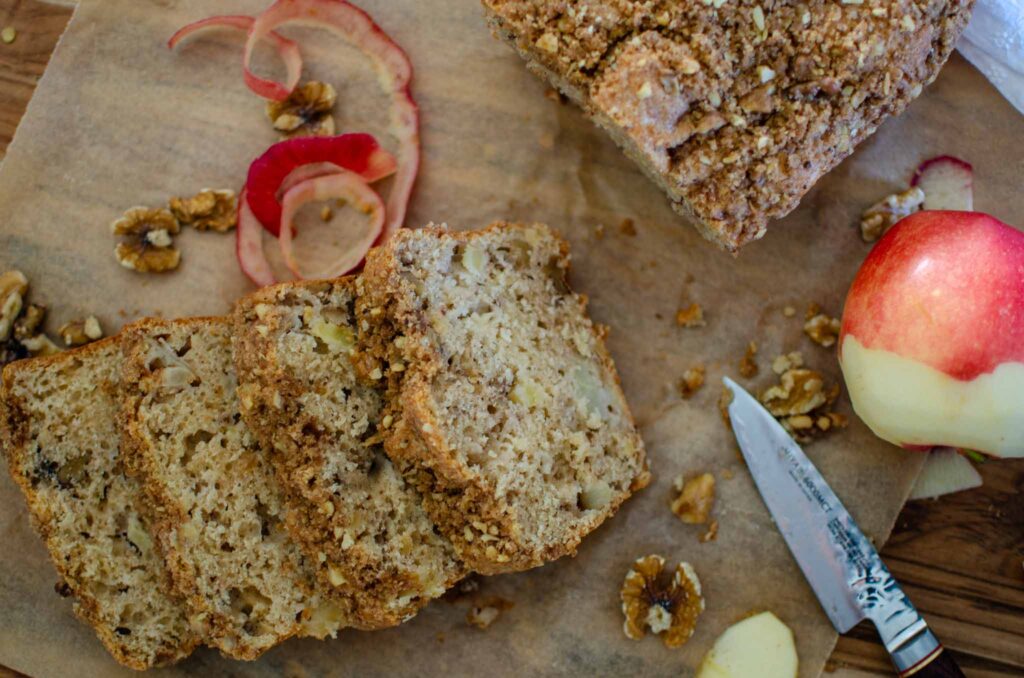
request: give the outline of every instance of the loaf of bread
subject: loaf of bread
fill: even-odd
[[[173,321],[143,320],[123,330],[124,363],[121,410],[122,450],[130,473],[139,478],[152,511],[156,537],[161,542],[175,587],[189,605],[192,622],[225,656],[251,660],[286,638],[297,634],[325,637],[346,623],[351,611],[314,593],[313,572],[284,527],[286,508],[260,444],[241,420],[231,350],[231,324],[228,318],[195,318]]]
[[[244,420],[268,450],[280,485],[290,507],[288,525],[291,534],[316,566],[321,589],[354,602],[352,624],[365,629],[395,626],[442,593],[463,574],[449,541],[437,534],[423,508],[421,496],[395,469],[379,444],[383,395],[373,386],[359,382],[350,357],[356,346],[353,277],[338,280],[289,283],[265,288],[238,301],[234,317],[234,357],[239,380],[239,396]]]
[[[668,195],[674,209],[693,221],[705,237],[731,252],[764,234],[768,220],[789,214],[818,179],[845,158],[889,116],[899,114],[937,75],[967,23],[973,0],[865,3],[852,0],[786,0],[768,3],[710,0],[687,2],[620,0],[482,0],[495,34],[516,48],[531,69],[578,103]]]
[[[386,245],[369,253],[355,304],[361,327],[359,365],[362,373],[387,385],[388,397],[385,418],[391,426],[381,428],[387,454],[423,494],[426,510],[470,568],[486,574],[526,569],[575,551],[582,538],[615,512],[626,497],[649,482],[643,445],[619,386],[617,374],[603,342],[603,330],[594,326],[585,313],[586,299],[572,292],[567,282],[569,245],[545,226],[496,223],[478,232],[458,233],[436,228],[400,231]]]
[[[171,594],[164,562],[145,515],[138,511],[142,496],[135,480],[125,475],[118,451],[117,413],[122,351],[117,337],[53,356],[15,362],[4,368],[0,433],[11,474],[24,493],[33,522],[44,539],[60,577],[57,589],[61,594],[75,596],[74,611],[94,627],[97,635],[117,661],[137,670],[174,662],[190,654],[201,639],[190,627],[181,599]]]

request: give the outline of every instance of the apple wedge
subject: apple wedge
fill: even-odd
[[[909,495],[909,500],[930,499],[981,486],[982,478],[971,462],[952,448],[937,448],[931,451]]]
[[[1024,457],[1024,234],[986,214],[955,211],[920,211],[900,221],[879,240],[862,265],[853,282],[845,304],[839,341],[840,363],[855,412],[880,438],[911,449],[927,449],[937,445],[970,449],[998,457]]]
[[[697,678],[796,678],[798,670],[798,658],[792,631],[772,613],[766,611],[747,618],[729,627],[718,637],[698,668]]]

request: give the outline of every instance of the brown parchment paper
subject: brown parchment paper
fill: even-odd
[[[562,230],[572,242],[575,286],[590,296],[593,317],[611,326],[610,345],[649,451],[654,482],[583,543],[578,555],[530,572],[484,580],[480,596],[499,595],[515,603],[490,629],[481,632],[464,621],[470,600],[436,602],[400,628],[375,633],[343,632],[336,641],[290,641],[252,664],[230,662],[207,650],[160,674],[277,676],[482,675],[689,676],[723,628],[752,610],[771,609],[795,630],[803,677],[819,675],[836,637],[767,514],[716,410],[721,375],[733,375],[748,341],[758,341],[761,376],[742,382],[756,390],[770,381],[770,360],[781,351],[802,350],[809,364],[839,378],[834,352],[812,345],[801,332],[803,311],[811,300],[838,315],[848,283],[867,251],[854,226],[861,209],[904,184],[915,165],[930,154],[953,153],[975,163],[976,205],[1011,223],[1024,224],[1024,199],[1018,194],[1024,156],[1024,122],[978,74],[957,57],[903,118],[887,122],[853,157],[819,183],[798,209],[735,259],[714,249],[671,211],[661,193],[572,106],[555,102],[512,52],[491,38],[475,0],[359,0],[410,54],[416,69],[414,90],[422,109],[424,164],[407,223],[447,222],[454,228],[473,228],[497,218],[545,221]],[[142,314],[173,316],[227,312],[233,300],[251,288],[235,266],[232,237],[186,231],[179,239],[184,264],[172,276],[140,276],[117,266],[108,224],[126,208],[209,187],[239,187],[250,160],[275,140],[257,99],[241,84],[239,37],[226,34],[200,39],[174,55],[163,44],[177,26],[212,13],[255,13],[264,3],[252,1],[84,0],[76,11],[0,170],[0,266],[22,268],[32,281],[32,298],[51,304],[50,330],[70,318],[96,312],[109,331]],[[53,589],[55,575],[12,481],[0,477],[0,663],[34,676],[126,676]],[[880,544],[887,536],[922,459],[883,444],[853,417],[850,429],[807,447],[809,453],[867,533]],[[623,637],[618,589],[633,559],[654,552],[693,563],[703,581],[707,607],[694,637],[685,648],[670,652],[655,637],[633,642]],[[327,32],[287,28],[302,44],[308,76],[327,80],[339,88],[338,129],[372,131],[387,142],[386,103],[363,59]],[[668,510],[673,477],[706,469],[718,477],[718,540],[700,544],[701,527],[682,525]],[[708,385],[690,400],[682,401],[674,388],[685,368],[706,365]],[[691,301],[703,304],[709,324],[688,331],[674,326],[674,312]],[[638,234],[624,236],[617,226],[629,217]],[[799,309],[795,319],[782,316],[787,304]]]

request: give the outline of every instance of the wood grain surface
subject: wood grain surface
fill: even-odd
[[[1024,675],[1024,460],[987,462],[978,467],[984,479],[983,487],[934,501],[910,502],[901,513],[894,532],[882,554],[889,567],[968,676],[990,678]],[[71,14],[72,8],[28,0],[0,0],[0,27],[13,26],[18,32],[13,44],[0,43],[0,159],[11,141],[30,97]],[[838,676],[891,675],[888,659],[871,625],[864,623],[840,639],[828,668]],[[22,675],[0,667],[0,678]]]

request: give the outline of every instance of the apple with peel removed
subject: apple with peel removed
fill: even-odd
[[[840,361],[854,410],[878,436],[914,450],[939,445],[972,449],[999,457],[1024,457],[1024,234],[988,215],[972,212],[922,211],[899,221],[876,245],[862,265],[852,285],[845,304],[839,341]]]

